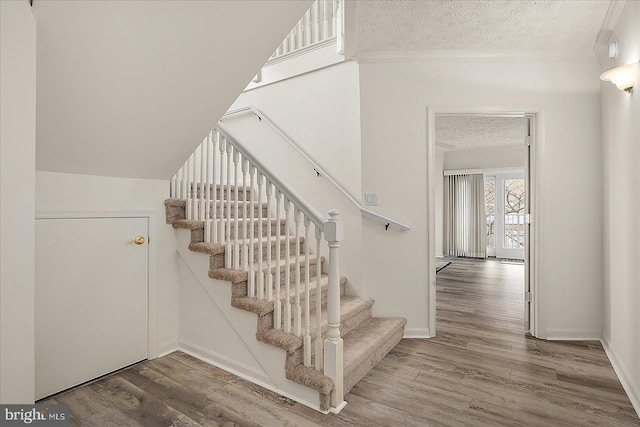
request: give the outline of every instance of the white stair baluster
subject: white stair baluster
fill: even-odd
[[[189,159],[189,163],[191,164],[191,204],[192,202],[191,211],[191,219],[198,219],[198,184],[196,176],[196,157],[194,152]]]
[[[225,250],[225,268],[232,268],[232,252],[231,229],[231,206],[232,202],[231,191],[232,187],[231,180],[231,172],[232,154],[233,148],[229,141],[226,141],[226,188],[225,207],[226,211],[225,216],[226,223],[225,238],[226,245]]]
[[[312,37],[311,14],[311,9],[309,9],[305,14],[303,18],[304,34],[304,46],[308,46],[308,45],[312,44]]]
[[[205,140],[202,153],[205,173],[201,191],[204,193],[204,228],[205,242],[210,243],[211,241],[211,227],[210,196],[211,169],[209,165],[210,153],[210,149],[212,134],[211,131]]]
[[[219,172],[220,182],[218,187],[216,190],[218,193],[217,202],[216,202],[219,206],[219,214],[220,218],[218,235],[219,237],[218,243],[223,244],[225,243],[225,237],[226,221],[224,213],[225,187],[224,183],[225,171],[224,165],[226,148],[227,141],[224,137],[220,137],[219,143],[220,165],[220,174]]]
[[[260,301],[264,299],[264,286],[263,263],[263,252],[262,247],[263,239],[262,210],[262,204],[263,184],[264,176],[258,171],[257,181],[258,187],[258,212],[259,210],[258,219],[257,245],[258,253],[258,268],[256,281],[257,283],[257,297]]]
[[[217,217],[217,203],[218,197],[217,195],[216,174],[217,146],[221,135],[216,131],[214,131],[214,138],[212,138],[212,145],[210,150],[211,164],[211,199],[212,197],[211,206],[211,240],[214,244],[218,242],[218,236],[216,219]]]
[[[272,184],[267,178],[266,183],[266,197],[267,211],[266,215],[267,221],[267,247],[266,260],[267,270],[265,274],[266,300],[271,302],[273,299],[273,284],[271,267],[272,269],[272,252],[271,245],[272,241],[271,224],[271,206]]]
[[[234,176],[233,180],[235,188],[234,195],[234,226],[233,261],[233,267],[236,271],[240,269],[239,251],[240,247],[239,228],[239,168],[240,154],[237,149],[234,148],[233,158],[234,164]]]
[[[320,41],[321,32],[320,11],[320,1],[318,0],[312,5],[313,15],[314,13],[313,20],[313,43],[316,43]]]
[[[330,37],[330,33],[329,10],[329,1],[332,1],[330,0],[322,0],[322,13],[323,17],[322,36],[322,40],[326,40]]]
[[[338,1],[340,0],[333,0],[332,4],[331,15],[331,37],[335,37],[336,36],[337,26],[337,21]]]
[[[179,170],[172,178],[170,182],[170,198],[175,198],[177,194],[177,178],[180,172]]]
[[[179,198],[182,199],[187,199],[187,181],[186,176],[187,162],[186,160],[180,170],[180,194]],[[187,218],[186,215],[185,218]]]
[[[284,202],[285,218],[285,266],[284,271],[285,275],[285,279],[284,283],[285,289],[284,321],[284,333],[291,333],[291,315],[292,317],[291,304],[290,279],[290,246],[289,242],[290,214],[290,201],[285,194]]]
[[[308,367],[311,366],[311,348],[310,325],[310,282],[309,239],[309,235],[310,221],[306,214],[304,217],[304,225],[305,229],[304,240],[305,266],[305,291],[304,296],[305,300],[304,321],[304,329],[305,331],[303,343],[304,359],[304,366]],[[320,297],[320,293],[316,293],[316,297]]]
[[[318,265],[316,271],[316,328],[315,351],[315,370],[323,370],[323,350],[322,327],[322,302],[321,275],[320,254],[321,244],[323,237],[323,232],[316,223],[315,227],[316,249],[316,253]]]
[[[248,296],[252,298],[255,296],[255,279],[256,275],[255,273],[254,250],[254,229],[255,223],[254,219],[255,201],[255,190],[254,192],[256,168],[249,164],[250,184],[251,189],[250,196],[250,206],[249,210],[250,216],[250,221],[248,233],[249,233],[249,262],[250,264],[248,276]],[[244,231],[247,235],[246,223]]]
[[[297,28],[296,32],[297,36],[297,40],[296,45],[297,43],[297,49],[300,49],[304,47],[304,36],[303,23],[303,19],[302,19],[297,23],[296,28]]]
[[[200,163],[199,186],[200,190],[199,211],[199,219],[205,221],[205,229],[206,227],[206,219],[205,215],[206,211],[206,199],[205,195],[206,191],[206,176],[207,154],[206,146],[207,142],[207,138],[205,138],[201,144],[200,149]]]
[[[248,269],[248,246],[247,223],[247,174],[249,166],[249,162],[243,157],[242,162],[243,190],[242,209],[243,231],[242,239],[243,237],[242,252],[241,256],[242,260],[242,270],[247,271]]]
[[[191,220],[193,219],[193,212],[192,207],[193,209],[192,198],[193,195],[192,190],[192,171],[193,157],[191,156],[187,161],[187,170],[186,168],[187,176],[187,191],[186,214],[186,219]]]
[[[275,277],[274,281],[275,291],[274,314],[274,329],[278,330],[282,328],[282,306],[280,293],[281,279],[280,269],[281,267],[281,244],[282,240],[281,231],[281,204],[282,194],[276,187],[276,192],[275,196],[276,202],[276,234],[275,257]]]
[[[295,253],[294,257],[295,261],[295,296],[294,319],[294,334],[297,336],[302,336],[301,305],[300,297],[301,289],[301,279],[300,275],[301,271],[300,248],[300,210],[295,206],[294,213],[295,235]],[[291,244],[287,241],[287,245]]]

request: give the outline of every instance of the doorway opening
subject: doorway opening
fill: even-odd
[[[456,274],[461,275],[456,283],[462,283],[475,274],[474,280],[495,281],[504,280],[502,291],[514,298],[503,304],[511,305],[509,321],[517,318],[519,330],[535,336],[538,306],[534,302],[535,241],[536,237],[531,220],[535,209],[536,143],[538,120],[537,114],[504,109],[486,108],[474,109],[429,107],[428,112],[428,131],[429,247],[431,255],[429,300],[430,314],[430,336],[436,336],[436,317],[437,305],[436,276],[449,291]],[[469,295],[481,288],[453,290],[459,294]],[[465,176],[469,182],[456,193],[456,181],[464,181]],[[443,260],[452,263],[442,269]],[[440,270],[436,275],[436,264]]]

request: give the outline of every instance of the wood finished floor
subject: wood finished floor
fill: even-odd
[[[522,330],[523,301],[522,294],[523,266],[490,261],[456,259],[437,275],[437,317],[438,337],[430,340],[402,340],[345,398],[348,404],[339,415],[323,415],[178,351],[157,360],[146,361],[97,381],[55,396],[43,403],[66,403],[71,406],[71,426],[295,426],[482,426],[493,425],[516,426],[640,426],[640,421],[623,390],[599,342],[546,342],[525,336]]]

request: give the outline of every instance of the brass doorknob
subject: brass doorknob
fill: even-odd
[[[136,243],[134,244],[140,245],[144,244],[145,240],[146,239],[142,236],[138,236],[134,239],[128,241],[130,242],[127,243],[131,244]]]

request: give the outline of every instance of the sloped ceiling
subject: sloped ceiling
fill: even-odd
[[[610,0],[528,0],[404,1],[379,0],[375,1],[359,1],[357,5],[357,53],[369,52],[464,51],[591,51],[610,4]]]
[[[37,170],[124,177],[168,179],[201,141],[311,4],[311,0],[285,1],[35,1],[33,8],[37,23]]]
[[[435,133],[436,143],[441,148],[456,150],[475,149],[479,148],[514,145],[524,145],[526,119],[521,117],[491,117],[469,116],[437,116],[435,123]]]

